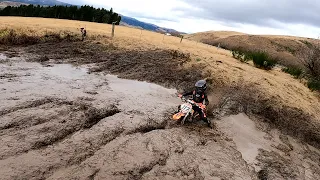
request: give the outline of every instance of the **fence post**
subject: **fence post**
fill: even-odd
[[[113,22],[112,25],[112,39],[114,37],[115,23],[117,22]]]
[[[183,35],[181,35],[181,38],[180,43],[181,43],[183,39]]]

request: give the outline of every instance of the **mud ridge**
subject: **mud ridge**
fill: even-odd
[[[94,125],[96,124],[101,120],[107,117],[112,116],[120,112],[121,112],[117,107],[113,105],[108,109],[104,109],[90,108],[85,112],[86,120],[82,128],[90,128]]]
[[[265,150],[261,149],[260,148],[259,156],[256,158],[258,159],[260,164],[261,164],[262,170],[259,171],[258,174],[259,179],[263,180],[266,179],[278,179],[276,178],[285,179],[298,179],[298,175],[300,175],[296,173],[300,171],[299,170],[297,166],[291,161],[284,158],[278,154],[274,152],[269,152]]]
[[[45,104],[50,103],[54,103],[52,102],[63,104],[72,104],[72,102],[64,101],[60,99],[56,98],[47,97],[45,98],[32,101],[29,101],[17,106],[6,109],[0,110],[0,116],[2,116],[13,112],[16,111],[23,109],[38,107]]]
[[[157,159],[154,161],[152,161],[148,164],[146,164],[140,167],[135,168],[135,169],[128,172],[120,172],[120,174],[113,174],[116,175],[125,175],[129,174],[128,177],[128,179],[136,180],[140,180],[145,174],[151,171],[154,167],[158,165],[161,166],[165,166],[166,164],[166,162],[169,157],[168,153],[167,155],[163,154],[159,154]]]
[[[69,127],[67,126],[58,131],[52,136],[42,141],[37,141],[32,147],[32,149],[37,149],[60,142],[69,137],[74,133],[82,129],[88,129],[95,125],[96,124],[101,120],[107,117],[113,116],[114,115],[120,112],[120,111],[116,106],[112,106],[107,109],[99,109],[92,107],[85,107],[86,110],[84,114],[85,115],[84,119],[85,119],[81,126]]]
[[[147,120],[142,122],[142,123],[137,126],[139,127],[132,129],[134,130],[130,130],[127,134],[131,134],[140,133],[144,134],[152,131],[157,130],[165,129],[167,125],[167,120],[163,118],[160,122],[157,122],[156,120],[149,118]]]
[[[44,118],[38,117],[34,115],[35,116],[31,116],[24,118],[24,122],[18,121],[11,122],[7,124],[2,127],[0,127],[0,131],[10,129],[19,130],[27,128],[38,125],[45,123],[51,120],[56,118],[56,116],[51,116]],[[2,134],[1,132],[0,135]],[[61,113],[63,113],[62,111]]]
[[[93,107],[89,104],[85,104],[77,102],[67,102],[55,100],[55,103],[41,110],[46,112],[47,108],[51,108],[58,106],[64,109],[58,112],[59,115],[54,115],[44,121],[40,123],[33,121],[30,123],[25,118],[20,126],[19,121],[15,121],[5,125],[6,128],[10,127],[12,128],[16,126],[16,131],[7,131],[7,133],[2,132],[2,137],[11,139],[11,142],[4,141],[0,141],[2,151],[0,154],[0,160],[5,159],[11,156],[26,153],[31,150],[42,149],[46,147],[63,141],[82,129],[89,129],[103,119],[115,115],[121,111],[116,106],[112,105],[110,107],[99,109]],[[44,104],[44,102],[53,102],[52,100],[48,101],[42,101],[30,102],[18,107],[31,107],[31,106],[42,107],[40,104]],[[34,124],[38,124],[33,126],[30,124]],[[66,106],[60,106],[64,104]],[[13,108],[18,109],[20,108]]]

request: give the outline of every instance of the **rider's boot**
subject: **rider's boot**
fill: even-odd
[[[204,119],[203,117],[203,121],[205,121],[207,123],[208,127],[212,128],[211,125],[211,121],[209,120],[205,117]]]

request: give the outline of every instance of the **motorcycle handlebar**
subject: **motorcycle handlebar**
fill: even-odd
[[[196,106],[200,107],[198,104],[191,100],[189,99],[184,98],[186,97],[181,97],[182,100]]]
[[[203,107],[199,105],[192,100],[188,99],[183,96],[181,96],[181,99],[184,101],[189,103],[202,109],[203,109]]]

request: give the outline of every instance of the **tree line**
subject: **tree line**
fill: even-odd
[[[115,21],[118,26],[122,18],[117,13],[113,12],[113,9],[107,10],[103,8],[99,8],[97,9],[91,6],[86,5],[81,7],[75,6],[51,6],[29,5],[23,5],[16,7],[8,6],[1,10],[0,11],[0,16],[13,16],[34,17],[53,18],[64,19],[75,20],[86,21],[111,24]]]

